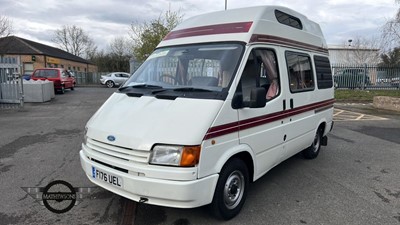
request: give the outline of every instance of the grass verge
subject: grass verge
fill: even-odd
[[[335,90],[335,97],[336,101],[341,102],[372,102],[374,96],[382,96],[399,97],[400,99],[400,90]]]

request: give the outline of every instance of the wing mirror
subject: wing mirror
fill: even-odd
[[[232,100],[232,108],[234,109],[238,109],[246,107],[253,108],[261,108],[265,107],[266,103],[266,90],[262,87],[257,87],[259,88],[255,88],[251,89],[250,96],[250,101],[247,102],[243,102],[243,96],[240,92],[235,94]]]

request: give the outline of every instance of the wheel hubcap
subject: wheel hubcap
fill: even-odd
[[[313,152],[317,152],[319,148],[320,142],[320,137],[318,131],[314,139],[313,146]]]
[[[244,178],[243,174],[239,171],[235,171],[230,174],[225,184],[224,191],[224,202],[227,208],[232,209],[236,207],[240,202],[243,196],[244,190]]]

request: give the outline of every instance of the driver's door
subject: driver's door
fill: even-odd
[[[265,99],[266,103],[265,107],[259,108],[253,108],[245,107],[238,109],[240,129],[239,133],[240,143],[245,144],[250,146],[256,156],[255,169],[254,173],[256,179],[265,173],[270,169],[281,161],[284,155],[283,144],[285,140],[284,129],[284,119],[281,113],[284,109],[284,101],[285,97],[281,89],[281,81],[277,63],[276,49],[272,48],[260,48],[254,47],[248,56],[248,60],[244,69],[236,92],[242,94],[243,98],[243,105],[246,105],[246,101],[250,101],[250,95],[251,89],[259,87],[264,87],[267,93],[271,93],[270,87],[274,81],[278,85],[274,87],[274,92],[269,99]]]

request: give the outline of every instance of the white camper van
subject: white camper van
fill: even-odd
[[[213,212],[220,218],[229,219],[238,214],[245,201],[249,183],[255,181],[281,162],[301,151],[306,159],[316,158],[322,145],[327,145],[327,134],[332,128],[334,92],[326,42],[319,26],[302,15],[285,7],[263,6],[209,13],[188,19],[171,31],[142,65],[123,86],[106,101],[87,123],[84,140],[80,154],[81,164],[90,181],[117,194],[138,202],[169,207],[192,208],[210,204]]]

